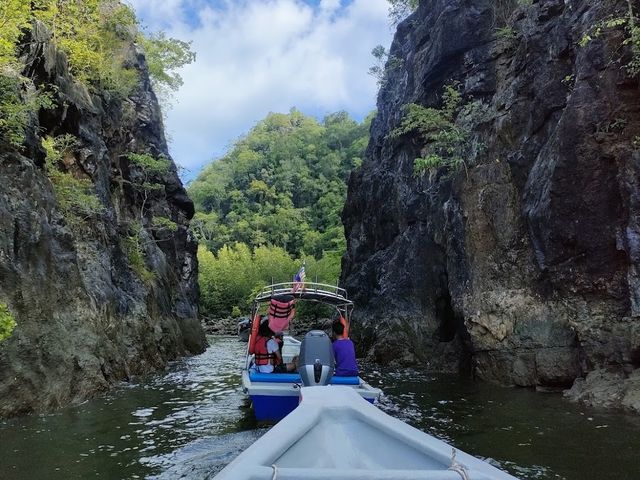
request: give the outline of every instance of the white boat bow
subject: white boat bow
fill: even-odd
[[[302,387],[301,392],[301,404],[214,477],[218,480],[379,480],[516,480],[514,477],[477,458],[456,449],[445,443],[386,414],[362,398],[352,387],[330,385],[315,387]]]

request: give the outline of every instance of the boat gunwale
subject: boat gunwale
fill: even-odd
[[[256,395],[279,396],[300,396],[300,389],[304,386],[302,383],[282,382],[256,382],[251,380],[248,370],[244,369],[242,372],[241,380],[243,392],[250,396]],[[364,398],[369,399],[378,400],[382,395],[382,390],[369,384],[366,380],[359,376],[360,382],[358,385],[343,385],[351,388]]]
[[[323,387],[301,387],[302,401],[296,409],[275,425],[249,448],[243,452],[219,473],[221,479],[261,479],[273,478],[274,465],[278,465],[277,478],[290,479],[306,478],[321,480],[337,479],[354,480],[372,479],[399,480],[449,480],[464,478],[483,480],[518,480],[517,478],[486,461],[469,454],[448,443],[380,410],[357,395],[346,386],[327,386]],[[329,467],[303,468],[282,464],[282,457],[296,443],[317,426],[322,427],[322,418],[337,416],[350,417],[380,432],[402,445],[430,458],[436,463],[442,465],[442,469],[425,468],[407,469],[380,466],[347,468]],[[325,389],[335,389],[330,395]],[[336,422],[343,425],[339,417]]]

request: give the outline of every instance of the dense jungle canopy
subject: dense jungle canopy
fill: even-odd
[[[340,217],[346,195],[346,185],[351,170],[360,166],[368,140],[368,132],[373,114],[359,124],[344,112],[330,114],[321,122],[292,108],[289,114],[271,113],[235,144],[228,154],[208,166],[189,187],[189,192],[195,203],[197,213],[191,225],[201,241],[200,256],[201,309],[205,315],[217,316],[230,314],[236,306],[242,312],[247,310],[252,291],[270,281],[289,281],[302,262],[306,262],[307,279],[335,284],[340,274],[340,260],[345,248],[344,232]]]

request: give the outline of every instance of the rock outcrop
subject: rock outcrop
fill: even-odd
[[[158,103],[150,85],[145,58],[132,44],[126,58],[128,65],[139,72],[140,80],[133,94],[122,101],[105,93],[91,93],[70,75],[65,56],[50,42],[50,34],[40,25],[36,25],[23,53],[25,75],[36,86],[54,86],[56,109],[41,111],[28,130],[25,148],[21,151],[0,144],[0,301],[8,305],[18,324],[11,337],[0,344],[0,417],[55,408],[87,397],[133,375],[164,367],[169,359],[204,351],[206,341],[197,316],[197,243],[187,227],[194,211],[172,162],[168,171],[156,176],[153,192],[147,195],[135,187],[144,172],[127,158],[130,151],[169,158]],[[45,155],[40,140],[45,136],[73,135],[79,144],[63,159],[66,170],[75,177],[90,180],[103,208],[93,216],[72,222],[64,214],[44,166]],[[163,228],[153,228],[151,221],[153,216],[172,220]],[[135,239],[137,251],[126,250]],[[149,273],[143,280],[140,271]]]
[[[414,14],[400,24],[389,54],[393,57],[378,98],[378,113],[373,123],[367,155],[362,167],[352,175],[343,216],[349,245],[343,261],[343,283],[357,303],[358,345],[379,361],[419,362],[437,370],[471,369],[479,377],[503,384],[553,389],[568,388],[579,378],[573,398],[597,398],[586,391],[598,381],[581,379],[593,370],[610,372],[600,377],[624,383],[625,398],[632,399],[640,360],[640,282],[638,278],[640,244],[639,159],[640,110],[638,78],[626,67],[633,58],[625,26],[605,25],[610,18],[628,19],[628,1],[535,0],[530,2],[479,0],[424,0]],[[457,117],[457,125],[470,133],[464,166],[456,171],[443,167],[415,178],[412,165],[425,146],[419,135],[389,135],[402,121],[406,103],[440,107],[444,87],[458,81],[469,115]],[[611,404],[637,410],[637,400]]]

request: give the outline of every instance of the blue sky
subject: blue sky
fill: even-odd
[[[392,37],[387,0],[129,0],[143,22],[151,31],[163,29],[171,36],[192,42],[198,60],[181,71],[185,84],[176,96],[173,108],[167,112],[166,129],[171,140],[170,149],[176,163],[186,169],[182,177],[187,181],[195,177],[204,165],[224,154],[238,137],[247,132],[271,111],[286,112],[295,107],[307,114],[319,117],[338,110],[345,110],[355,118],[362,119],[375,107],[376,81],[367,72],[373,61],[370,51],[378,44],[389,45]]]

